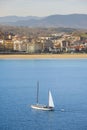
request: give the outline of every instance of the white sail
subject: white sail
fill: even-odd
[[[54,104],[52,96],[50,90],[49,92],[49,102],[48,103],[49,107],[54,107]]]

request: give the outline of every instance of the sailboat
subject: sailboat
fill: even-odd
[[[48,105],[43,105],[39,104],[38,98],[39,90],[39,82],[37,82],[37,103],[35,105],[31,105],[31,108],[41,110],[50,111],[54,110],[54,104],[52,96],[51,91],[49,91],[48,96]]]

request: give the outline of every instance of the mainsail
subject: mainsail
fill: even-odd
[[[52,96],[50,90],[49,92],[49,99],[48,103],[49,107],[54,107],[54,104]]]

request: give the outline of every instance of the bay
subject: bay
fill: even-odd
[[[22,59],[16,60],[17,59],[13,60],[0,60],[0,130],[86,130],[87,128],[87,59],[42,59],[44,60],[39,59],[35,60],[36,59],[28,60],[20,60]],[[49,111],[51,112],[44,111],[40,111],[31,109],[30,105],[36,103],[36,88],[37,82],[38,80],[40,84],[39,101],[42,104],[47,104],[48,102],[48,90],[50,89],[52,93],[55,105],[55,111]]]

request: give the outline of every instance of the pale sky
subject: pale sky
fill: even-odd
[[[46,16],[56,14],[74,14],[72,13],[78,14],[76,13],[81,14],[87,14],[87,0],[0,0],[0,17],[3,16],[13,15],[20,16]]]

